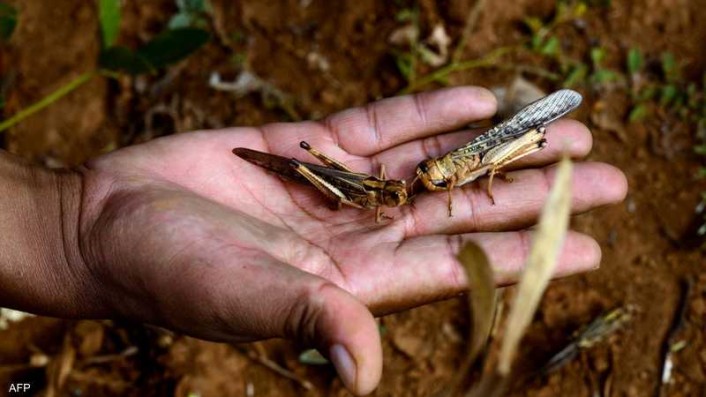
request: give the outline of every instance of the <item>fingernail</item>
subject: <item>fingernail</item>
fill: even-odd
[[[335,344],[330,347],[329,356],[338,374],[345,386],[351,390],[353,390],[355,385],[357,371],[355,362],[345,347],[340,344]]]

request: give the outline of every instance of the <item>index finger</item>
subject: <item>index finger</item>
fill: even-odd
[[[323,121],[335,142],[348,153],[361,156],[368,156],[402,143],[464,126],[473,121],[491,117],[496,111],[496,99],[489,90],[479,87],[467,86],[465,87],[456,87],[385,99],[362,107],[353,108],[331,115]]]

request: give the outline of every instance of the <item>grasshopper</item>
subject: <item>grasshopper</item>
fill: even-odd
[[[564,89],[555,92],[528,105],[509,118],[501,122],[463,146],[447,153],[440,157],[424,160],[417,167],[414,182],[419,179],[428,191],[448,191],[448,213],[452,217],[452,207],[451,190],[455,187],[462,186],[484,176],[489,176],[487,194],[493,204],[495,204],[492,192],[493,178],[497,175],[508,181],[513,180],[500,171],[507,165],[521,158],[536,152],[547,146],[545,138],[546,125],[574,110],[582,101],[581,95],[573,90]]]
[[[384,165],[381,166],[378,177],[363,173],[354,172],[342,163],[324,154],[313,148],[303,140],[299,145],[326,166],[317,165],[245,148],[233,148],[233,153],[247,161],[267,169],[285,177],[301,183],[312,185],[327,197],[336,202],[339,209],[344,204],[355,208],[376,210],[375,220],[378,224],[384,215],[382,211],[382,206],[391,207],[397,207],[408,203],[408,194],[405,180],[394,180],[386,179]]]

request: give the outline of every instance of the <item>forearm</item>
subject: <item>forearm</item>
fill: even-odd
[[[72,172],[54,172],[40,167],[27,165],[13,155],[0,151],[0,206],[0,306],[14,308],[41,314],[57,316],[79,316],[87,314],[86,299],[81,299],[88,293],[82,286],[87,275],[78,249],[77,238],[81,190],[81,176]]]

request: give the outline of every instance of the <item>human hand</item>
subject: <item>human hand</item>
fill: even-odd
[[[554,178],[551,166],[565,149],[575,159],[587,155],[592,143],[590,132],[577,121],[561,120],[548,126],[546,149],[515,164],[514,183],[495,183],[496,206],[490,203],[480,182],[453,191],[454,217],[447,217],[447,193],[424,193],[415,199],[414,205],[384,211],[394,219],[375,225],[373,213],[347,207],[334,212],[317,189],[284,181],[231,154],[234,147],[244,147],[314,162],[298,145],[302,140],[358,171],[375,174],[380,164],[386,164],[389,178],[411,178],[419,160],[441,154],[469,140],[475,133],[464,131],[435,135],[493,115],[496,101],[485,89],[462,87],[390,99],[330,116],[321,122],[285,123],[174,135],[123,149],[90,161],[82,170],[82,199],[77,221],[76,250],[70,262],[90,277],[81,281],[86,290],[82,310],[89,316],[124,316],[174,329],[205,339],[234,342],[274,337],[291,338],[317,347],[332,359],[345,385],[357,395],[372,391],[381,377],[382,357],[378,330],[372,315],[393,312],[454,296],[466,289],[465,277],[454,256],[465,241],[475,240],[488,254],[500,285],[514,282],[526,258],[530,233],[525,229],[535,222]],[[624,199],[627,180],[618,169],[602,163],[579,163],[574,167],[572,208],[575,214]],[[596,241],[585,235],[571,231],[564,242],[557,277],[596,268],[602,255]]]

